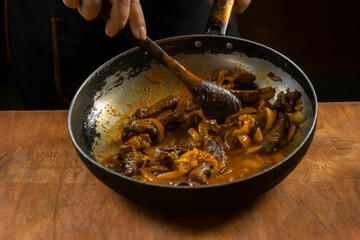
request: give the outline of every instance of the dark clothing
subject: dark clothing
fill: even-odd
[[[77,11],[69,9],[59,0],[8,0],[8,16],[10,45],[12,62],[11,63],[11,79],[16,82],[24,105],[26,109],[68,109],[68,102],[85,79],[96,69],[108,60],[134,46],[119,35],[113,38],[105,36],[105,22],[100,19],[89,21],[84,20]],[[204,32],[210,9],[205,0],[142,0],[141,4],[143,8],[147,26],[148,35],[154,40],[166,37]],[[229,35],[238,35],[234,25]]]

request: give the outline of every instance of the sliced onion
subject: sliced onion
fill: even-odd
[[[152,118],[149,118],[145,120],[149,121],[154,124],[156,128],[158,131],[157,140],[159,143],[163,141],[164,137],[164,128],[162,124],[156,119]]]
[[[245,148],[249,148],[251,144],[251,140],[249,136],[245,134],[241,135],[237,135],[238,138],[240,142]]]
[[[194,141],[198,141],[197,142],[202,140],[201,136],[199,135],[197,131],[193,128],[189,128],[191,129],[188,129],[188,133],[192,138]]]
[[[300,124],[304,122],[306,120],[306,116],[299,111],[298,111],[294,113],[291,113],[287,114],[289,118],[289,121],[296,124]]]
[[[258,127],[255,133],[253,138],[255,142],[260,143],[263,141],[263,136],[261,131],[259,127]]]
[[[185,175],[185,173],[181,173],[179,170],[175,170],[173,171],[172,171],[164,173],[158,175],[157,177],[161,179],[172,179]]]
[[[201,137],[202,137],[204,141],[209,137],[208,130],[209,132],[209,127],[205,120],[203,120],[199,123],[198,128],[198,132]]]
[[[246,118],[240,118],[241,116],[238,118],[240,119],[244,122],[242,127],[239,129],[234,130],[231,136],[233,138],[238,135],[249,134],[251,130],[255,125],[255,119],[250,115],[246,115]],[[243,114],[242,116],[244,116]]]
[[[232,135],[233,130],[231,129],[227,131],[226,131],[224,135],[224,144],[227,149],[231,149],[233,144],[232,143],[233,140]]]
[[[267,119],[265,127],[263,131],[263,134],[266,134],[271,128],[274,122],[276,116],[276,112],[275,112],[269,108],[267,106],[265,109],[267,117]]]
[[[164,166],[157,165],[155,166],[147,167],[143,168],[145,167],[141,168],[141,169],[152,172],[153,171],[169,171],[169,170],[168,168]]]
[[[295,124],[291,124],[291,128],[290,126],[287,137],[287,141],[290,141],[294,134],[296,129],[296,125]]]
[[[265,102],[262,98],[260,101],[260,103],[258,107],[258,111],[259,111],[263,110],[264,104],[265,106]]]
[[[176,163],[189,162],[190,158],[190,157],[193,153],[193,151],[189,151],[187,152],[186,152],[180,156],[177,160],[175,160]],[[196,149],[195,147],[194,149]]]
[[[258,151],[264,146],[261,145],[257,145],[259,146],[253,146],[248,148],[247,153],[253,153]]]
[[[143,177],[147,180],[145,181],[154,182],[159,182],[159,181],[158,177],[157,177],[147,169],[141,168],[139,170],[141,173],[142,177]]]

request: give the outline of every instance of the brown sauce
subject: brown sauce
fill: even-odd
[[[163,74],[156,72],[148,72],[147,71],[146,76],[148,79],[150,81],[154,83],[159,84],[161,83],[164,76]]]
[[[99,162],[106,167],[140,181],[172,185],[188,185],[219,184],[245,178],[260,172],[280,162],[289,154],[286,148],[291,141],[301,136],[299,125],[306,119],[301,112],[302,108],[300,99],[301,95],[298,91],[280,92],[278,99],[272,104],[268,101],[276,95],[274,89],[270,87],[259,89],[254,82],[255,78],[252,74],[242,70],[232,72],[226,69],[220,69],[212,72],[206,79],[236,93],[241,99],[243,106],[237,113],[227,117],[224,123],[217,123],[216,120],[207,118],[197,104],[193,100],[188,91],[184,90],[175,96],[169,95],[150,106],[138,108],[130,117],[130,122],[123,126],[121,134],[122,143],[117,154],[106,156]]]

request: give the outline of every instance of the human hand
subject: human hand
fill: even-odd
[[[236,14],[239,14],[245,11],[246,8],[250,5],[251,1],[252,0],[235,0],[234,6],[233,7],[232,12]],[[207,2],[211,5],[213,4],[214,0],[207,0]]]
[[[129,21],[130,29],[134,36],[138,39],[146,39],[146,28],[144,16],[139,0],[107,0],[111,5],[110,16],[108,20],[106,21],[105,32],[109,37],[115,36],[119,31],[125,27],[127,21]],[[72,9],[77,9],[84,19],[88,20],[92,20],[96,18],[99,14],[101,9],[102,4],[102,0],[63,0],[64,4],[68,7]]]

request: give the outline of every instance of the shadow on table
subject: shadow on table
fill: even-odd
[[[265,193],[261,195],[250,201],[244,202],[234,206],[228,206],[220,207],[215,209],[203,210],[191,210],[173,211],[153,209],[147,207],[143,205],[133,201],[127,199],[129,207],[134,209],[137,213],[142,214],[147,218],[159,223],[162,225],[179,227],[183,228],[184,231],[201,232],[215,227],[219,227],[229,222],[235,218],[240,218],[245,215],[249,212],[253,211],[254,208],[258,206],[268,198],[272,195],[268,193]]]

